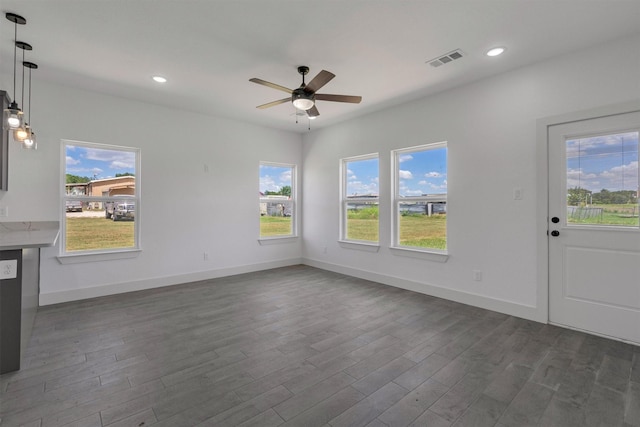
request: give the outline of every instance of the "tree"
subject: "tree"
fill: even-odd
[[[129,172],[124,172],[126,173],[116,173],[115,176],[116,177],[134,176],[135,176],[134,174]]]
[[[279,194],[289,197],[291,197],[291,186],[283,186],[280,191]]]
[[[66,174],[66,183],[70,184],[75,183],[86,183],[91,181],[91,178],[87,177],[82,177],[70,174]]]
[[[637,195],[636,191],[628,190],[610,191],[606,189],[602,189],[599,193],[593,193],[593,202],[600,204],[633,204],[637,203]]]
[[[571,188],[573,189],[568,189],[567,202],[568,206],[579,206],[585,204],[589,201],[589,196],[592,192],[589,190],[578,187]]]

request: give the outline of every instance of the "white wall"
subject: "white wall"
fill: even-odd
[[[141,177],[142,201],[140,209],[142,251],[137,258],[66,265],[58,263],[59,247],[43,248],[41,263],[41,304],[45,304],[202,279],[300,262],[301,240],[276,245],[260,246],[257,240],[259,232],[258,177],[259,160],[301,165],[301,139],[299,135],[219,118],[166,108],[51,84],[34,79],[32,122],[38,138],[38,151],[24,151],[11,140],[9,163],[9,191],[0,193],[0,205],[9,207],[9,221],[62,220],[60,206],[61,138],[141,148]],[[209,252],[209,261],[202,260],[204,251]]]
[[[547,301],[537,301],[536,218],[536,119],[640,98],[640,38],[635,37],[541,63],[311,133],[304,136],[213,117],[126,100],[34,80],[33,124],[39,139],[39,151],[28,152],[11,143],[8,192],[0,192],[0,206],[9,206],[9,221],[62,220],[59,197],[60,139],[69,139],[142,148],[141,254],[133,259],[63,265],[58,262],[59,247],[42,249],[41,303],[51,303],[171,284],[303,262],[320,267],[539,320]],[[390,236],[390,150],[444,140],[449,141],[449,260],[445,264],[392,255],[388,249]],[[339,162],[341,158],[375,152],[380,152],[381,248],[377,254],[343,248],[338,245]],[[299,163],[303,194],[302,242],[263,246],[258,245],[258,161]],[[513,187],[523,188],[523,201],[513,201]],[[472,269],[483,270],[483,282],[472,281]],[[201,260],[204,250],[211,254],[208,262]]]
[[[547,301],[538,301],[538,277],[536,209],[538,191],[545,191],[536,187],[536,169],[545,166],[536,164],[536,119],[616,103],[640,99],[640,37],[636,37],[607,44],[517,70],[311,133],[303,137],[304,200],[304,258],[312,265],[545,322]],[[438,141],[448,141],[449,164],[448,175],[448,243],[450,258],[444,263],[396,256],[390,252],[390,150]],[[339,159],[378,151],[380,158],[380,249],[377,253],[342,248],[337,241],[339,234]],[[475,268],[483,271],[483,282],[473,281],[472,272]],[[515,187],[523,189],[523,199],[516,201],[512,197]]]

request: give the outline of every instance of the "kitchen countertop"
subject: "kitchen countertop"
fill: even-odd
[[[59,235],[59,229],[60,225],[58,221],[27,221],[23,222],[0,222],[0,250],[11,250],[27,248],[43,247],[56,245],[55,244]]]

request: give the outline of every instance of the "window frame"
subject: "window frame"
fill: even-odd
[[[343,247],[351,247],[350,245],[358,245],[375,247],[379,247],[380,243],[380,218],[378,218],[378,240],[374,241],[351,239],[347,238],[347,233],[348,229],[347,224],[348,217],[347,212],[347,207],[349,203],[359,202],[366,203],[375,202],[380,210],[380,195],[378,190],[378,197],[348,198],[347,190],[348,178],[348,170],[347,163],[361,161],[376,159],[378,160],[378,180],[380,176],[380,157],[378,152],[349,157],[340,159],[340,211],[339,242],[348,245]]]
[[[142,220],[141,197],[141,150],[138,148],[82,141],[62,139],[61,144],[61,155],[60,198],[61,202],[60,209],[61,220],[60,233],[60,246],[58,259],[61,264],[71,264],[75,263],[128,258],[136,257],[141,252],[140,233]],[[131,152],[135,154],[135,188],[133,198],[135,205],[134,232],[134,245],[129,247],[84,250],[76,251],[66,251],[67,240],[66,207],[66,201],[80,201],[84,203],[102,202],[112,200],[110,196],[70,195],[66,194],[66,175],[67,171],[66,154],[68,146],[72,146],[114,151],[120,151]]]
[[[446,194],[439,194],[419,196],[400,196],[400,156],[412,153],[433,150],[446,147],[447,151],[446,163],[447,167],[447,181],[449,172],[449,154],[447,141],[439,141],[441,142],[430,143],[393,150],[391,152],[392,189],[391,218],[391,243],[390,250],[396,255],[421,258],[441,262],[446,262],[449,256],[449,243],[448,236],[449,222],[447,216],[446,230],[447,228],[447,244],[445,250],[433,248],[423,248],[415,246],[409,246],[401,245],[399,241],[400,237],[400,211],[399,207],[400,203],[413,202],[446,202],[448,211],[448,189]]]
[[[262,236],[260,231],[261,227],[259,222],[261,217],[260,212],[260,204],[267,203],[269,199],[258,196],[258,210],[259,214],[258,219],[258,240],[261,245],[267,245],[273,243],[285,242],[288,240],[297,239],[298,235],[298,205],[297,201],[298,197],[298,190],[297,179],[298,173],[296,164],[267,161],[259,161],[258,172],[258,192],[260,195],[260,167],[263,166],[286,168],[291,168],[291,196],[287,201],[291,203],[291,233],[284,235]]]

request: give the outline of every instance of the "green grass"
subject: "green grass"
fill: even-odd
[[[76,251],[135,247],[134,221],[119,221],[115,222],[104,218],[66,218],[66,252]]]
[[[379,239],[379,226],[378,219],[355,219],[347,218],[347,239],[377,242]]]
[[[348,239],[375,242],[379,241],[379,236],[378,207],[371,207],[357,210],[349,210],[347,213],[346,236]]]
[[[400,245],[405,246],[446,250],[446,215],[434,215],[430,217],[419,214],[400,215]],[[349,211],[347,215],[347,238],[349,239],[374,242],[379,240],[378,229],[379,231],[378,212],[377,208],[367,208],[356,211]]]
[[[287,235],[292,235],[292,224],[291,217],[267,216],[260,216],[260,237],[269,237]]]
[[[405,216],[400,216],[400,223],[399,242],[401,246],[408,246],[446,250],[446,215],[434,215],[430,217],[425,215],[407,215]]]

